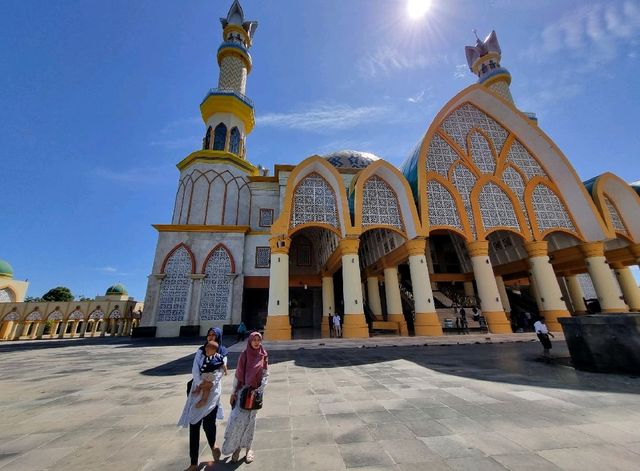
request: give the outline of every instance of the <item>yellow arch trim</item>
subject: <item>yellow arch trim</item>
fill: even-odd
[[[462,234],[465,240],[473,240],[471,226],[469,222],[469,218],[464,208],[464,204],[460,195],[452,183],[444,177],[434,172],[427,172],[429,178],[426,183],[432,180],[436,181],[449,191],[457,207],[463,229]],[[426,225],[430,233],[436,227],[454,230],[457,229],[452,226],[437,226],[431,227],[428,218],[427,214]],[[426,197],[427,188],[425,183],[425,205],[429,204]],[[428,205],[424,208],[428,210]]]
[[[338,194],[336,194],[336,206],[342,209],[344,237],[354,233],[350,218],[350,213],[348,208],[346,190],[342,178],[337,170],[323,158],[317,155],[313,155],[305,159],[293,169],[287,180],[287,184],[284,197],[282,211],[271,227],[271,235],[274,236],[290,234],[289,222],[293,205],[293,198],[297,185],[305,176],[316,171],[310,167],[313,163],[323,166],[333,177],[338,188]],[[343,238],[342,233],[339,237]]]
[[[606,172],[596,178],[593,187],[593,200],[604,222],[612,233],[623,235],[615,231],[611,217],[604,201],[604,196],[606,195],[617,211],[621,218],[624,226],[627,230],[627,234],[631,235],[628,225],[623,214],[615,201],[608,192],[604,189],[606,181],[614,182],[619,185],[632,195],[632,198],[636,200],[638,207],[640,207],[640,197],[626,182],[616,175],[610,172]],[[634,238],[633,242],[636,242]]]
[[[493,174],[497,174],[498,166],[498,154],[496,150],[492,141],[486,132],[478,127],[472,127],[466,137],[466,141],[468,150],[469,160],[473,165],[476,169],[477,167],[473,159],[472,146],[471,138],[472,139],[474,133],[480,134],[486,141],[495,164],[495,168]],[[482,174],[486,174],[483,171]],[[477,170],[480,172],[480,169]]]
[[[387,225],[373,225],[371,226],[367,226],[362,230],[360,234],[361,236],[367,232],[376,229],[389,230],[387,231],[395,232],[402,236],[405,240],[409,240],[407,234],[404,232],[393,226]]]
[[[342,238],[342,235],[339,229],[325,223],[309,222],[311,223],[305,223],[294,228],[289,230],[288,235],[291,239],[297,233],[305,229],[310,228],[319,228],[328,230],[336,234],[340,238]]]

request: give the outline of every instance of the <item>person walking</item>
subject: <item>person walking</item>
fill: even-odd
[[[549,336],[555,338],[553,334],[549,332],[548,328],[543,317],[542,316],[539,320],[534,323],[535,332],[541,343],[543,347],[543,354],[544,358],[549,359],[550,357],[550,350],[552,346]]]
[[[460,328],[463,334],[468,334],[469,332],[468,327],[468,323],[466,317],[466,313],[465,308],[461,307],[459,312]]]
[[[332,320],[333,325],[334,337],[338,338],[342,336],[341,325],[341,320],[340,315],[336,312],[333,317]]]
[[[189,427],[189,443],[190,465],[185,471],[198,471],[198,464],[200,437],[200,428],[203,428],[215,461],[219,460],[221,454],[220,449],[215,446],[216,436],[216,419],[223,419],[223,411],[220,403],[221,389],[221,378],[225,371],[228,351],[222,344],[222,331],[218,328],[210,328],[207,333],[207,342],[196,351],[192,367],[192,379],[187,385],[187,400],[180,419],[177,426]],[[203,405],[198,406],[197,402],[202,398],[201,394],[191,394],[191,390],[196,390],[200,391],[204,389],[209,390],[208,397]],[[213,348],[217,343],[217,350]]]
[[[241,321],[237,329],[237,342],[240,342],[245,340],[245,335],[246,337],[247,330],[246,326],[243,321]]]
[[[240,355],[236,369],[232,394],[230,400],[232,408],[225,433],[224,440],[221,452],[225,455],[232,454],[230,462],[238,462],[242,447],[246,449],[245,461],[250,464],[254,459],[254,454],[251,448],[255,430],[257,410],[244,409],[240,399],[253,390],[261,397],[267,384],[268,374],[268,355],[262,344],[262,335],[257,332],[252,332],[249,336],[245,350]]]

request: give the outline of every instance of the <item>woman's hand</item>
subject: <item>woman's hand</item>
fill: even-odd
[[[237,399],[237,395],[236,393],[232,393],[230,397],[230,404],[232,408],[233,408]]]

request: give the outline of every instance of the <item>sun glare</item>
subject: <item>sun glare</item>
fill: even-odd
[[[431,6],[431,0],[407,0],[407,10],[408,14],[411,19],[419,19],[423,17],[427,13]]]

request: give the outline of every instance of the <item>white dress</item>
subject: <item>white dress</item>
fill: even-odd
[[[227,426],[225,432],[223,444],[221,449],[222,455],[231,455],[236,449],[243,448],[250,449],[251,447],[254,435],[256,418],[258,410],[246,410],[239,407],[239,400],[237,400],[235,405],[230,414]],[[266,386],[268,379],[268,369],[263,369],[262,381],[258,391],[263,392]],[[234,380],[234,390],[236,390],[237,380]],[[238,399],[242,392],[238,392]]]
[[[218,407],[216,418],[220,420],[224,418],[223,408],[220,403],[221,391],[221,379],[223,375],[223,370],[221,366],[217,371],[200,374],[200,367],[204,360],[204,356],[199,348],[195,356],[192,369],[193,381],[191,392],[188,396],[181,416],[178,422],[178,426],[187,427],[191,424],[196,424],[206,416],[213,411],[216,406]],[[201,393],[194,393],[195,388],[205,379],[213,383],[207,402],[203,407],[195,407],[202,395]],[[223,361],[226,366],[227,359],[224,356]]]

